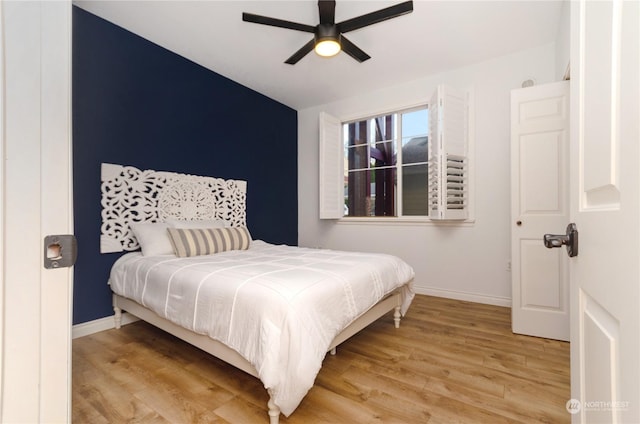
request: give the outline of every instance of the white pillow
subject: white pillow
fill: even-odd
[[[168,223],[136,223],[131,225],[131,228],[140,245],[143,256],[170,255],[174,254],[172,245],[168,235],[167,230],[170,226]]]
[[[171,228],[190,229],[215,228],[222,228],[228,226],[224,220],[215,219],[213,220],[201,220],[185,221],[172,219],[168,219],[166,222]]]

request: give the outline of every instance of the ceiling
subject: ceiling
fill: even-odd
[[[394,85],[554,41],[558,30],[562,1],[433,1],[415,0],[413,13],[350,32],[348,38],[373,58],[360,64],[343,52],[332,58],[322,58],[311,52],[294,66],[283,62],[312,38],[312,34],[241,21],[243,11],[316,26],[318,22],[317,2],[269,0],[255,1],[121,1],[75,0],[74,4],[161,46],[297,110],[353,96],[361,92]],[[337,0],[336,23],[398,3],[403,0]]]

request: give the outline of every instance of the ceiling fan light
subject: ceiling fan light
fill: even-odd
[[[340,44],[337,40],[333,39],[326,39],[318,41],[315,45],[315,52],[319,55],[323,57],[330,57],[334,56],[340,52],[341,48]]]

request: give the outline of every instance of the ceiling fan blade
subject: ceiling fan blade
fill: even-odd
[[[314,33],[316,27],[284,20],[243,12],[242,17],[243,21],[248,22],[266,25],[295,30],[306,32]]]
[[[315,39],[312,39],[295,53],[285,61],[285,63],[293,65],[295,64],[306,55],[314,49],[315,43]]]
[[[405,2],[357,17],[347,20],[337,24],[338,30],[343,33],[355,30],[370,25],[403,15],[413,11],[413,1],[405,1]]]
[[[333,25],[335,22],[335,14],[336,0],[319,0],[318,3],[319,14],[320,20],[320,24],[329,24]]]
[[[362,50],[343,36],[341,36],[341,47],[343,51],[353,58],[359,62],[362,62],[370,59],[370,56]]]

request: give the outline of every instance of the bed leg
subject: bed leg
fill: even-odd
[[[330,351],[330,354],[335,356],[337,352],[337,347],[333,347]]]
[[[399,328],[400,324],[401,316],[400,310],[401,308],[400,306],[396,306],[394,312],[394,320],[395,328]]]
[[[115,327],[116,329],[120,329],[121,328],[122,318],[122,309],[116,306],[114,306],[114,310],[115,314],[114,315]]]
[[[278,424],[279,422],[280,410],[278,406],[276,406],[272,399],[270,391],[269,392],[269,400],[267,405],[268,407],[268,414],[270,418],[270,424]]]

